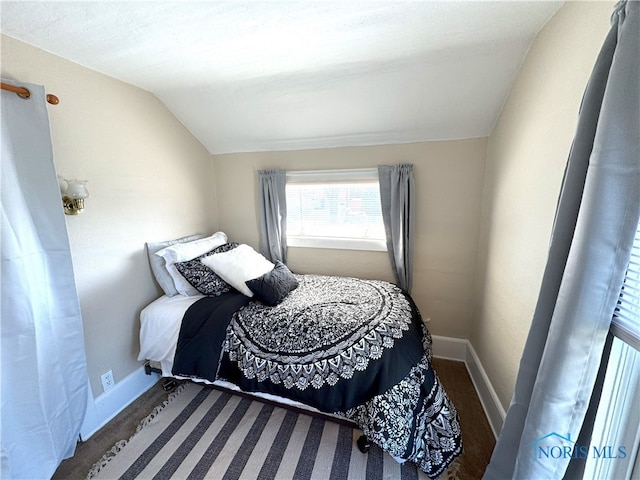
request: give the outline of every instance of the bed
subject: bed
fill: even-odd
[[[171,264],[177,294],[165,294],[146,307],[141,314],[139,360],[151,360],[159,365],[163,376],[221,385],[293,405],[302,406],[350,420],[359,427],[370,441],[377,444],[400,462],[412,461],[432,479],[441,475],[462,451],[460,427],[456,411],[431,366],[431,338],[411,297],[390,282],[324,275],[295,275],[283,264],[269,262],[247,245],[229,243],[224,235],[223,243],[210,250],[210,244],[174,257],[164,256],[164,270]],[[184,294],[178,291],[187,287],[179,284],[185,279],[197,291]],[[150,261],[157,253],[158,249],[150,249]],[[198,238],[183,243],[203,242]]]

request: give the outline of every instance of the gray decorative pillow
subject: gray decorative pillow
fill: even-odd
[[[247,286],[262,303],[271,306],[277,305],[284,300],[290,292],[297,288],[299,283],[288,267],[277,260],[275,267],[270,271],[258,278],[249,280],[245,282]]]
[[[178,292],[171,277],[165,267],[165,260],[161,257],[155,255],[155,253],[167,247],[180,243],[184,243],[204,238],[204,235],[199,234],[192,235],[172,240],[157,242],[147,242],[146,246],[149,260],[152,271],[156,280],[164,292],[168,296],[173,296],[178,294]]]
[[[197,290],[204,295],[218,296],[234,289],[211,269],[203,264],[200,260],[205,257],[213,254],[227,252],[237,247],[239,243],[233,242],[229,242],[214,249],[198,257],[188,261],[180,262],[174,264],[179,273]]]

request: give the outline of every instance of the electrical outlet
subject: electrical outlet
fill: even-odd
[[[112,371],[110,369],[109,371],[102,375],[101,374],[101,378],[103,389],[103,391],[106,392],[113,388],[115,383]]]

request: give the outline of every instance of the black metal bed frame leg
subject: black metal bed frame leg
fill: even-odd
[[[370,450],[371,446],[371,444],[369,440],[366,436],[367,435],[362,435],[358,438],[357,443],[357,445],[359,449],[362,453],[366,453]]]
[[[163,381],[162,389],[168,392],[174,389],[178,384],[177,380],[173,378],[168,378]],[[149,361],[144,362],[144,370],[146,375],[150,375],[154,373],[162,374],[162,370],[155,368],[151,366]]]
[[[150,375],[154,373],[162,374],[162,370],[151,366],[149,361],[147,359],[144,364],[144,370],[146,375]]]

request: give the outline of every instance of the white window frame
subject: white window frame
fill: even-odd
[[[619,337],[614,337],[613,344],[609,358],[602,394],[594,424],[591,445],[602,446],[625,447],[626,458],[599,458],[592,455],[587,458],[583,479],[596,478],[605,480],[638,478],[638,450],[640,443],[640,411],[638,407],[638,398],[640,398],[640,353]]]
[[[297,171],[286,171],[286,184],[323,183],[345,183],[351,181],[379,181],[377,168],[360,169],[323,170]],[[374,251],[387,251],[386,240],[360,238],[326,237],[303,236],[287,234],[287,246],[292,247],[336,249]]]

